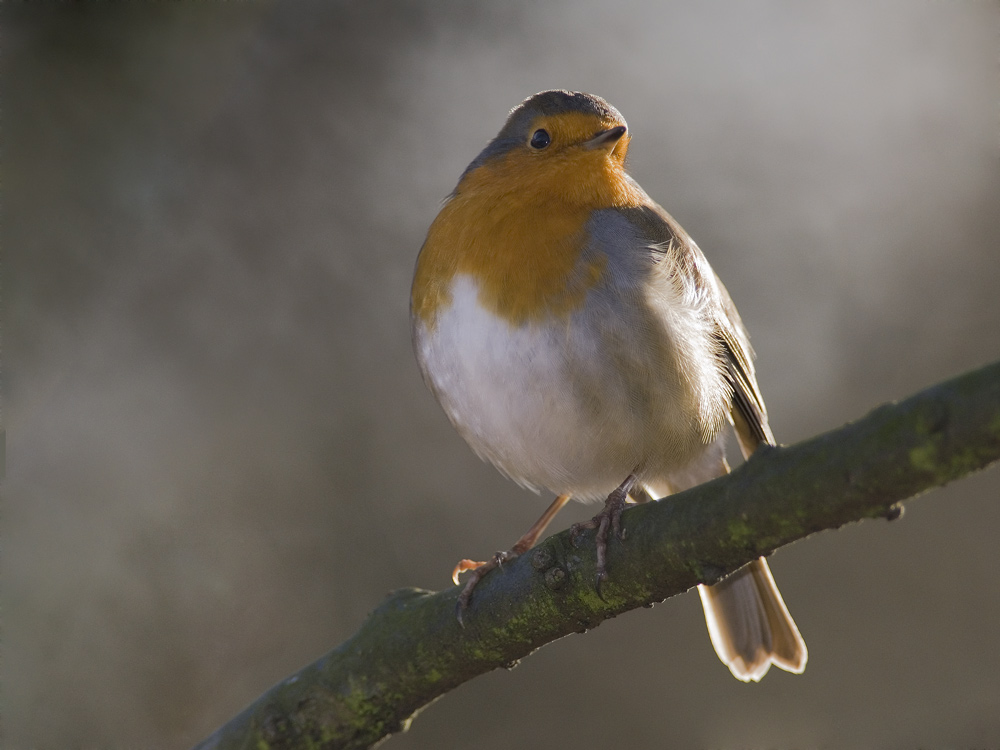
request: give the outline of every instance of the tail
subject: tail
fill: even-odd
[[[772,663],[784,670],[798,674],[804,671],[808,656],[807,648],[779,593],[764,557],[750,563],[719,583],[711,586],[699,585],[699,590],[711,639],[717,653],[736,678],[744,682],[760,680],[767,672]]]

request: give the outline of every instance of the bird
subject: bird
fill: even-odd
[[[729,294],[690,235],[626,172],[626,157],[632,134],[620,112],[598,95],[550,89],[530,96],[512,110],[499,132],[468,165],[432,223],[417,257],[411,293],[411,325],[414,350],[423,379],[451,422],[475,453],[522,486],[556,495],[546,512],[510,549],[485,562],[461,560],[453,574],[472,571],[459,599],[459,620],[482,576],[532,547],[555,515],[571,499],[606,502],[592,521],[572,526],[573,537],[596,527],[597,584],[607,577],[606,553],[608,532],[621,535],[620,516],[627,502],[641,502],[673,494],[727,473],[726,437],[731,428],[745,458],[762,445],[776,445],[756,378],[749,337]],[[763,556],[714,585],[698,586],[709,633],[717,654],[739,681],[759,681],[772,665],[796,674],[805,670],[808,649],[775,584]]]

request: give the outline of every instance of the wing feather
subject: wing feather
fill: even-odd
[[[632,222],[649,239],[651,248],[660,253],[673,253],[677,268],[683,273],[688,274],[702,293],[710,296],[715,336],[719,342],[726,378],[733,393],[731,415],[743,455],[748,456],[761,444],[775,445],[775,440],[769,426],[765,404],[757,383],[753,361],[753,352],[746,329],[728,292],[713,270],[699,248],[674,219],[661,207],[652,202],[649,206],[624,209]]]

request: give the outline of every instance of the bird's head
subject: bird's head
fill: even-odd
[[[532,200],[547,197],[568,199],[572,202],[590,202],[607,191],[618,192],[619,183],[625,180],[624,164],[630,138],[625,120],[615,108],[599,97],[588,94],[561,90],[550,90],[533,95],[512,110],[500,132],[469,166],[463,175],[457,190],[474,189],[509,195],[520,195]]]

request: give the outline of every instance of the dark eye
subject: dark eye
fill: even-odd
[[[530,147],[540,150],[543,149],[549,145],[551,141],[549,133],[543,129],[538,129],[533,134],[530,140]]]

